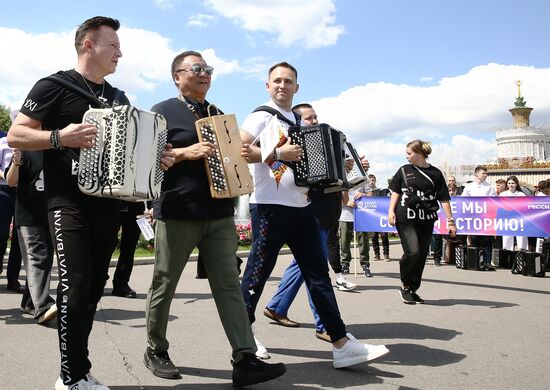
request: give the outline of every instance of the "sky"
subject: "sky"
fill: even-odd
[[[297,68],[300,88],[293,103],[309,102],[315,107],[321,121],[341,130],[360,153],[366,156],[381,186],[405,162],[405,143],[417,138],[432,142],[433,153],[428,161],[437,166],[483,163],[497,158],[495,130],[512,126],[511,109],[518,93],[515,81],[522,80],[521,93],[533,111],[530,125],[550,127],[550,55],[548,50],[550,2],[543,0],[464,0],[458,1],[424,0],[132,0],[82,2],[30,0],[23,3],[13,1],[3,2],[0,18],[0,103],[12,109],[19,108],[27,94],[37,80],[61,69],[66,70],[75,67],[74,32],[79,24],[90,17],[101,15],[119,19],[122,26],[119,32],[122,54],[116,73],[107,77],[110,83],[125,91],[134,106],[144,109],[177,95],[169,70],[173,57],[184,50],[197,50],[216,69],[207,99],[226,113],[234,113],[240,123],[254,108],[268,101],[265,83],[269,66],[286,60]]]

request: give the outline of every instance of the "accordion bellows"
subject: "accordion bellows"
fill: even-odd
[[[95,125],[98,129],[94,146],[90,148],[81,148],[78,171],[78,184],[81,192],[89,195],[103,197],[118,198],[130,201],[151,200],[159,197],[164,174],[160,166],[160,158],[165,147],[167,138],[166,120],[163,116],[157,113],[141,110],[131,106],[124,105],[106,109],[90,109],[84,114],[83,122]]]
[[[243,195],[253,193],[253,181],[246,160],[241,156],[242,142],[240,136],[240,131],[234,114],[210,116],[200,119],[195,122],[196,129],[199,141],[210,142],[216,146],[216,153],[205,160],[205,164],[212,198],[231,198]]]

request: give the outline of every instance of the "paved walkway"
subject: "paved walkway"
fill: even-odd
[[[286,362],[288,370],[286,375],[274,381],[253,387],[260,390],[305,389],[548,389],[550,360],[550,278],[534,278],[512,275],[506,270],[491,272],[462,271],[450,266],[435,267],[429,259],[420,295],[427,300],[425,305],[407,306],[400,301],[397,289],[399,282],[398,262],[371,262],[374,278],[351,277],[359,286],[355,292],[336,292],[341,312],[350,332],[358,338],[373,343],[385,343],[392,352],[378,361],[341,370],[333,370],[330,345],[316,339],[305,292],[300,293],[289,314],[290,318],[302,322],[301,328],[291,329],[273,325],[258,312],[258,337],[270,350],[273,362]],[[135,266],[131,284],[138,292],[138,299],[110,297],[111,285],[109,281],[98,312],[90,340],[90,351],[94,375],[115,390],[160,389],[186,390],[201,389],[231,389],[230,348],[221,327],[207,281],[194,279],[196,263],[191,262],[184,272],[172,308],[169,326],[170,355],[184,376],[181,380],[171,381],[153,377],[141,362],[145,346],[144,303],[153,268],[150,264]],[[0,276],[0,388],[12,390],[52,390],[59,371],[56,328],[38,326],[18,309],[21,296],[5,290],[5,274]],[[282,255],[260,301],[259,309],[263,307],[275,289],[290,256]],[[391,256],[395,259],[401,255],[400,245],[391,245]]]

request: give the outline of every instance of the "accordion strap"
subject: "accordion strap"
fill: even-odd
[[[43,80],[46,80],[54,82],[61,86],[74,92],[94,104],[102,108],[110,108],[110,106],[100,101],[97,97],[93,95],[88,91],[81,87],[76,84],[72,78],[68,78],[71,76],[61,76],[61,74],[57,73],[44,78]],[[124,92],[114,87],[115,91],[115,95],[113,101],[113,106],[120,104],[124,96]]]
[[[295,123],[294,123],[287,118],[279,111],[269,106],[263,105],[258,107],[252,112],[257,112],[264,111],[277,116],[277,118],[291,126],[300,126],[301,118],[301,117],[298,113],[294,112],[293,113],[295,117]]]

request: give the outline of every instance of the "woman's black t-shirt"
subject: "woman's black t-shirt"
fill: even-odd
[[[394,192],[400,194],[398,202],[396,206],[396,215],[397,223],[411,223],[415,224],[426,223],[434,223],[437,219],[437,211],[430,210],[438,210],[438,205],[437,201],[448,201],[450,198],[443,174],[439,169],[431,165],[425,168],[416,167],[411,164],[406,164],[396,172],[389,187]],[[421,201],[408,208],[406,202],[410,188]],[[431,181],[425,176],[421,173],[423,173],[429,177]],[[402,176],[404,171],[406,177]]]

